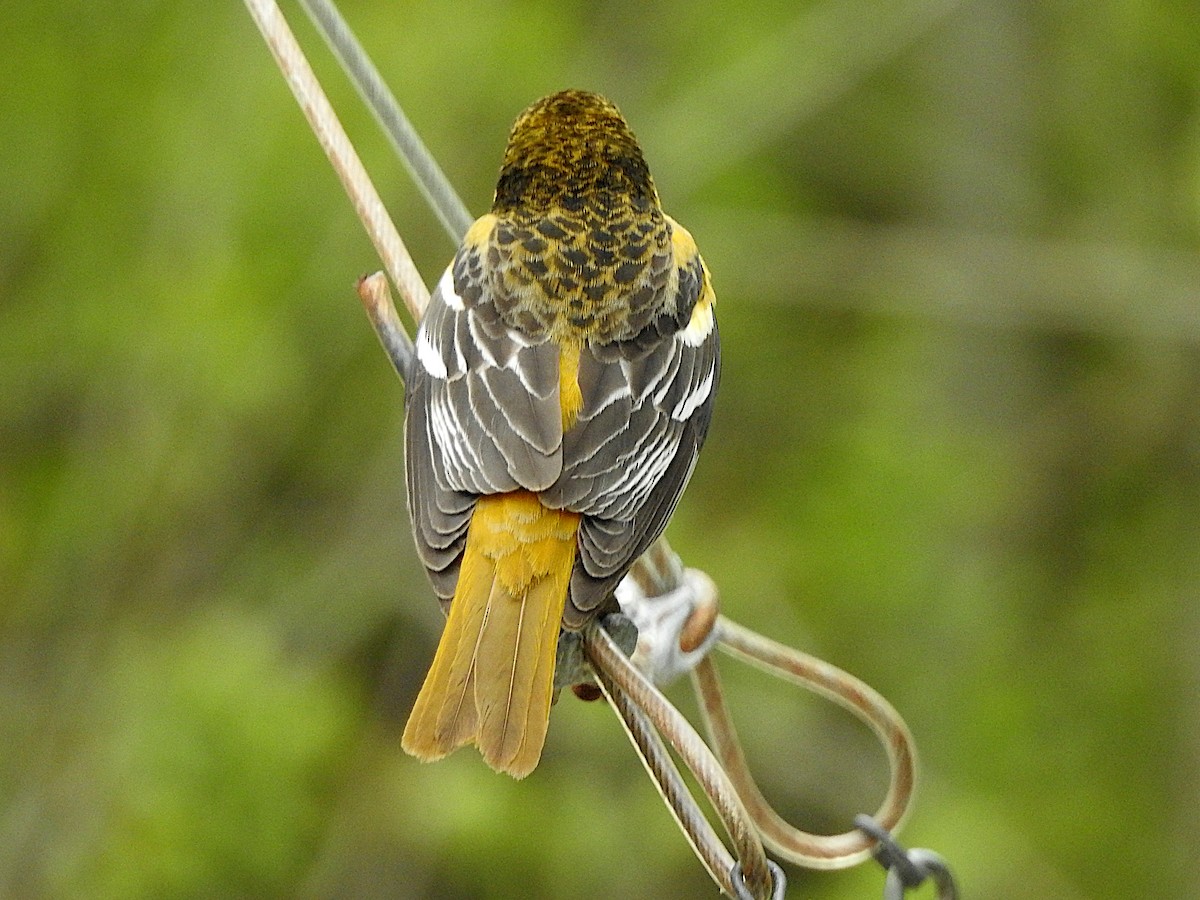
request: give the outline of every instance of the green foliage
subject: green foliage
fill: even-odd
[[[486,207],[511,118],[534,97],[569,85],[603,91],[620,105],[642,139],[667,209],[692,230],[714,275],[726,362],[711,439],[670,532],[676,549],[720,583],[727,614],[866,677],[908,717],[926,764],[917,809],[902,839],[943,852],[973,898],[1200,896],[1189,832],[1200,779],[1196,591],[1200,570],[1200,101],[1200,28],[1192,4],[1169,0],[1031,4],[842,0],[749,7],[676,3],[359,3],[344,9],[472,210]],[[564,698],[555,710],[545,762],[520,785],[492,775],[470,752],[424,767],[400,754],[398,733],[434,645],[440,618],[407,538],[399,422],[403,395],[352,295],[354,277],[379,265],[241,5],[141,3],[8,4],[0,46],[0,434],[0,866],[0,897],[715,897],[605,708]],[[804,825],[839,830],[878,796],[881,759],[867,736],[819,703],[771,690],[725,666],[752,759],[779,805]],[[429,282],[453,250],[299,12],[286,7]],[[879,896],[878,870],[790,875],[794,897]]]
[[[222,616],[215,610],[197,617],[184,633],[122,634],[100,676],[88,715],[88,767],[103,783],[87,786],[103,853],[83,852],[58,877],[63,896],[184,897],[213,886],[245,896],[287,895],[302,875],[324,832],[326,810],[334,799],[360,705],[338,678],[282,660],[275,634],[244,617]]]

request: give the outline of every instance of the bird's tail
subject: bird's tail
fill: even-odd
[[[537,765],[546,735],[552,695],[556,647],[575,553],[579,515],[545,508],[531,492],[519,491],[480,498],[473,514],[456,589],[445,628],[430,669],[405,728],[402,744],[405,751],[425,761],[437,760],[466,743],[475,742],[486,762],[494,769],[522,779]]]

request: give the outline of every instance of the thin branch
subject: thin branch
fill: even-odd
[[[403,383],[407,384],[409,372],[413,363],[414,353],[412,342],[405,331],[394,306],[386,279],[380,271],[359,280],[358,293],[376,334],[395,370]]]
[[[472,224],[473,218],[442,170],[417,133],[369,57],[333,3],[328,0],[301,0],[301,4],[308,14],[384,131],[421,192],[456,245]]]
[[[599,669],[645,713],[656,728],[667,737],[697,780],[714,807],[733,843],[747,884],[757,897],[770,897],[773,880],[763,849],[740,797],[716,758],[691,725],[622,653],[611,636],[596,623],[583,631],[585,651],[595,667]]]
[[[596,677],[606,698],[612,707],[651,779],[691,848],[714,882],[732,897],[734,888],[729,877],[735,861],[714,831],[692,796],[658,734],[642,711],[616,683],[603,666],[596,668]]]
[[[271,0],[245,0],[246,5],[276,60],[279,68],[340,180],[386,269],[415,321],[419,321],[429,298],[428,291],[368,174],[354,150],[334,111],[276,3]]]

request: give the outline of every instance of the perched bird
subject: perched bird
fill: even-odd
[[[690,233],[664,214],[639,144],[615,106],[597,94],[571,90],[544,97],[521,113],[510,132],[491,211],[473,223],[420,323],[406,401],[406,464],[409,508],[418,552],[448,613],[445,630],[402,737],[406,752],[431,761],[473,741],[490,767],[521,778],[537,766],[547,731],[558,637],[617,607],[613,590],[632,564],[661,534],[693,470],[708,425],[719,376],[719,347],[710,277]]]

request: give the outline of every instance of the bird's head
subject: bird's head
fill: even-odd
[[[501,214],[515,210],[534,211],[559,206],[570,212],[590,203],[630,205],[650,209],[659,202],[653,181],[635,136],[614,104],[600,95],[580,90],[566,90],[538,100],[520,114],[511,131],[496,190],[493,212]]]

